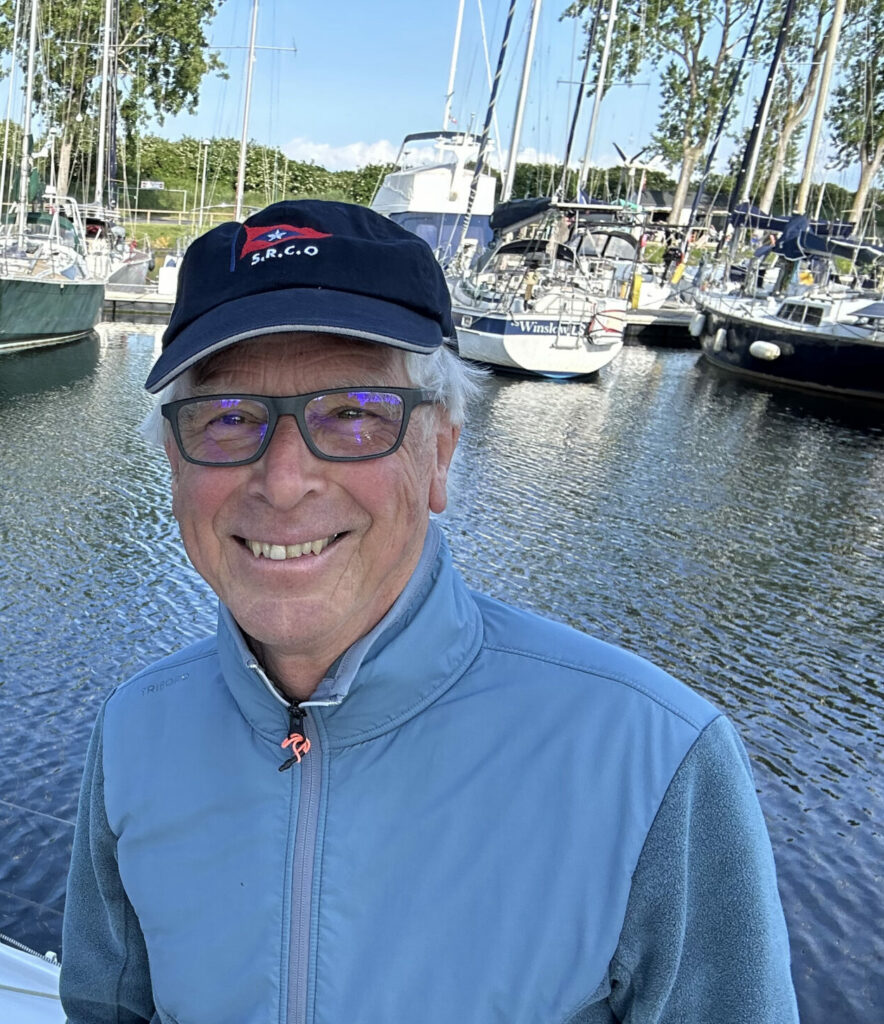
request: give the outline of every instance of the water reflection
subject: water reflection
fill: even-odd
[[[20,395],[42,393],[66,387],[94,372],[98,365],[102,340],[96,331],[81,339],[64,345],[41,349],[24,350],[20,352],[0,354],[0,401]]]
[[[735,718],[750,750],[778,861],[804,1022],[874,1024],[884,1019],[881,934],[884,797],[879,783],[884,750],[880,656],[882,617],[880,568],[884,537],[884,428],[874,419],[803,406],[804,396],[785,398],[710,374],[695,353],[630,347],[595,380],[575,385],[494,377],[482,407],[464,432],[450,511],[441,520],[469,583],[515,604],[531,607],[650,657],[709,696]],[[159,333],[110,325],[84,344],[0,359],[0,409],[5,487],[0,499],[0,712],[5,722],[0,773],[0,928],[40,946],[57,948],[63,882],[85,743],[99,703],[112,686],[146,663],[212,628],[215,602],[186,564],[169,510],[167,471],[161,454],[140,441],[135,429],[153,401],[141,388],[157,349]]]

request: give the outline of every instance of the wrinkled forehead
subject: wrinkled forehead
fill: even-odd
[[[391,347],[332,334],[291,333],[266,335],[238,343],[212,355],[190,369],[185,389],[196,393],[217,387],[247,389],[262,381],[279,385],[284,383],[286,391],[313,390],[317,387],[345,386],[362,383],[408,384],[404,352]]]

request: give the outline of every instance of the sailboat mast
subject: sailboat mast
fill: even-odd
[[[451,103],[454,91],[455,76],[459,50],[465,1],[460,0],[450,67],[449,77],[442,123],[443,131],[448,130],[451,112]]]
[[[795,206],[795,212],[800,215],[805,213],[809,195],[809,191],[821,133],[822,126],[835,59],[835,54],[845,10],[846,0],[836,0],[828,41],[817,101],[807,148],[804,171]]]
[[[459,240],[455,251],[455,260],[459,257],[467,236],[484,161],[494,111],[516,4],[516,0],[510,0],[496,72],[493,81],[489,102],[473,175],[471,180],[469,197]]]
[[[774,86],[787,40],[796,0],[788,0],[761,98],[730,196],[728,205],[731,212],[742,199],[749,203],[764,131],[772,99]],[[737,88],[740,74],[761,13],[762,0],[760,1],[746,39],[744,52],[731,80],[730,97],[726,103],[719,129],[719,137],[724,128],[724,115],[729,109]]]
[[[239,222],[242,217],[247,151],[248,129],[255,50],[258,9],[258,0],[253,0],[252,16],[251,23],[245,98],[237,180],[235,213],[233,218]]]
[[[571,160],[574,140],[581,110],[583,97],[586,90],[589,68],[594,48],[600,11],[597,7],[588,36],[581,80],[577,95],[563,162],[562,175],[558,191],[559,197],[564,198],[569,164]]]
[[[617,0],[611,0],[608,15],[608,20],[603,51],[600,62],[591,118],[584,158],[578,182],[578,195],[583,189],[588,178],[590,161],[599,111],[602,98],[614,24],[617,8]]]
[[[514,119],[514,124],[501,200],[504,203],[510,199],[513,187],[517,158],[518,148],[520,140],[528,87],[542,0],[533,0],[530,26],[526,49],[519,94]]]
[[[32,0],[25,96],[23,123],[22,156],[20,170],[18,223],[18,248],[24,248],[24,240],[27,217],[28,196],[30,177],[30,153],[31,109],[33,101],[34,75],[34,65],[36,52],[37,38],[38,4],[37,0]]]
[[[105,0],[103,45],[102,56],[102,66],[100,83],[100,98],[99,121],[94,202],[99,206],[103,203],[106,137],[107,129],[108,96],[112,8],[113,0]]]
[[[13,93],[15,86],[16,56],[18,52],[18,45],[20,26],[21,0],[16,0],[14,29],[11,53],[9,91],[7,99],[7,109],[4,133],[2,168],[0,171],[0,215],[2,213],[6,195],[6,182],[7,160],[9,152],[9,137],[11,117]]]

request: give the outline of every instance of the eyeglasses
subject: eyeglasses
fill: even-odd
[[[431,391],[410,388],[391,388],[375,389],[367,388],[340,388],[287,397],[235,394],[200,396],[167,403],[161,407],[162,414],[169,422],[181,455],[189,462],[200,465],[238,466],[254,462],[261,458],[271,441],[280,416],[294,415],[305,444],[316,457],[330,461],[358,461],[382,457],[393,453],[402,443],[412,410],[417,406],[434,401]]]

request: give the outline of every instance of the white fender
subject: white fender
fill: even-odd
[[[727,333],[724,327],[718,329],[715,333],[712,345],[712,350],[717,353],[722,351],[725,347]]]
[[[691,336],[698,339],[704,332],[706,321],[706,317],[705,313],[701,311],[697,311],[690,320],[688,329]]]
[[[781,349],[775,342],[758,340],[751,343],[749,350],[750,354],[755,358],[768,361],[772,361],[778,358],[781,354]]]

